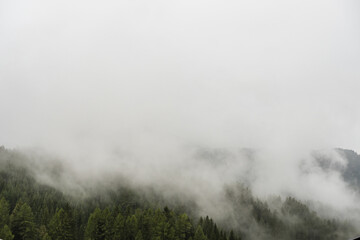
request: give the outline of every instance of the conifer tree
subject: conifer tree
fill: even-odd
[[[187,214],[184,214],[180,215],[176,222],[176,230],[175,228],[177,238],[180,240],[185,240],[189,238],[191,234],[191,230],[192,226],[188,217]]]
[[[0,236],[2,240],[13,240],[14,238],[14,236],[11,231],[7,224],[5,224],[3,228],[0,231]]]
[[[49,225],[49,229],[50,235],[53,240],[70,240],[74,239],[73,234],[73,221],[71,215],[63,209],[61,208],[57,210],[55,214],[52,218]]]
[[[135,240],[143,240],[143,237],[141,231],[137,231],[139,232],[136,234]]]
[[[87,226],[85,232],[85,238],[91,240],[99,239],[98,238],[98,222],[100,217],[101,211],[99,208],[96,208],[92,214],[90,216],[88,220]]]
[[[120,212],[117,216],[113,225],[114,239],[120,240],[124,239],[124,226],[125,224],[123,215]]]
[[[102,211],[98,208],[97,207],[91,215],[90,215],[86,229],[86,239],[103,240],[111,239],[113,234],[113,231],[111,222],[111,213],[108,208]]]
[[[136,216],[134,215],[130,216],[128,216],[125,223],[125,235],[127,240],[134,240],[137,232],[137,226],[138,222]]]
[[[207,240],[207,238],[204,233],[201,226],[199,225],[197,228],[197,229],[194,236],[194,240]]]
[[[3,196],[0,201],[0,228],[2,228],[5,224],[9,224],[9,204],[5,199]]]
[[[49,233],[48,233],[45,225],[42,225],[38,230],[39,239],[42,240],[51,240],[51,237],[49,235]]]
[[[27,203],[24,203],[18,202],[15,207],[10,217],[10,221],[12,233],[14,234],[14,240],[25,240],[23,239],[29,240],[36,239],[36,234],[34,221],[34,217],[32,211],[30,207]]]

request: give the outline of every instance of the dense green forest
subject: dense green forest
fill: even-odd
[[[80,201],[72,198],[51,187],[37,183],[28,170],[19,164],[27,159],[18,152],[6,150],[1,148],[0,194],[1,198],[0,203],[0,237],[5,240],[12,239],[62,239],[118,239],[131,240],[190,239],[196,240],[209,239],[232,240],[241,239],[234,235],[234,231],[226,231],[221,229],[208,217],[197,219],[193,219],[179,209],[172,210],[165,206],[161,208],[155,208],[157,204],[152,204],[142,199],[130,189],[122,188],[109,199],[105,200],[99,195]]]
[[[305,204],[292,197],[283,200],[279,197],[267,202],[258,199],[253,196],[250,189],[240,183],[229,187],[226,191],[226,199],[233,209],[233,215],[227,219],[216,222],[208,216],[198,216],[195,209],[200,207],[192,204],[167,204],[167,200],[162,198],[160,194],[155,194],[151,197],[145,197],[135,190],[120,184],[116,191],[104,190],[90,194],[83,198],[77,198],[55,188],[39,182],[33,174],[30,167],[31,159],[19,152],[1,147],[0,152],[0,238],[5,240],[36,239],[46,240],[51,239],[92,239],[149,240],[227,240],[250,239],[346,239],[355,234],[354,228],[350,224],[333,219],[325,219],[320,217]],[[58,166],[53,169],[47,168],[55,177]]]

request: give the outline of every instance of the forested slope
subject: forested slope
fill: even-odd
[[[56,189],[37,182],[26,167],[27,163],[21,161],[31,161],[18,152],[1,148],[0,161],[0,236],[3,240],[13,239],[62,239],[122,239],[126,240],[179,239],[210,239],[231,240],[238,239],[232,231],[226,231],[217,227],[213,220],[208,217],[202,218],[190,218],[185,212],[181,211],[182,207],[172,210],[165,206],[159,207],[161,200],[152,202],[148,201],[128,188],[119,187],[117,192],[109,192],[106,197],[96,194],[80,200],[64,194]]]
[[[0,239],[47,239],[89,239],[158,240],[201,240],[270,239],[347,239],[355,234],[355,230],[350,224],[334,219],[324,219],[319,216],[306,205],[291,196],[283,200],[279,197],[275,197],[271,202],[266,202],[253,196],[249,188],[241,184],[234,184],[226,189],[226,201],[233,210],[231,215],[219,221],[215,221],[206,216],[202,217],[197,214],[196,209],[200,207],[195,204],[169,203],[157,193],[150,195],[144,195],[139,191],[120,184],[116,188],[99,190],[81,198],[63,192],[55,188],[39,182],[34,176],[30,166],[32,160],[19,152],[0,148]],[[55,177],[60,174],[57,169],[61,169],[61,164],[54,167],[46,167]]]

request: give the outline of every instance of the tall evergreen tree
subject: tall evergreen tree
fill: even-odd
[[[56,212],[52,218],[49,225],[49,232],[52,239],[53,240],[70,240],[74,239],[73,226],[73,220],[70,213],[61,208],[56,211]]]
[[[6,201],[4,197],[3,196],[0,200],[0,228],[2,228],[5,224],[9,224],[9,203]]]
[[[89,240],[94,240],[99,238],[98,235],[99,235],[98,226],[98,222],[101,214],[101,210],[98,208],[96,208],[92,214],[90,216],[88,220],[87,226],[85,232],[85,238]]]
[[[2,240],[13,240],[14,238],[14,236],[11,231],[9,227],[7,227],[9,226],[5,224],[1,230],[0,231],[0,236]]]
[[[124,227],[125,223],[124,216],[120,213],[119,213],[116,218],[113,225],[114,239],[120,240],[124,239],[125,234],[124,233]]]
[[[42,225],[38,230],[38,236],[39,234],[38,239],[43,240],[51,240],[51,238],[49,234],[50,233],[48,233],[45,225]]]
[[[179,216],[176,222],[175,231],[176,231],[176,235],[179,240],[186,240],[191,236],[191,232],[192,226],[188,217],[187,214],[183,214]]]
[[[207,240],[207,238],[204,233],[201,226],[199,224],[198,226],[194,236],[194,240]]]
[[[107,209],[106,209],[102,211],[98,208],[97,207],[91,215],[90,215],[86,229],[86,239],[101,240],[106,240],[111,239],[113,234],[113,230],[111,222],[112,222],[111,212]]]
[[[128,216],[125,223],[125,239],[129,240],[133,240],[135,239],[138,228],[138,223],[137,219],[135,215],[131,215],[133,216]]]
[[[32,211],[30,207],[27,203],[24,203],[18,202],[15,207],[10,217],[10,221],[12,233],[14,234],[14,240],[29,240],[36,239],[36,233],[34,221],[34,217]]]
[[[138,231],[138,232],[135,237],[135,240],[143,240],[143,237],[141,231]]]

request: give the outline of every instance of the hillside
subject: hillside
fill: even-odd
[[[200,217],[197,210],[201,207],[190,201],[170,201],[154,190],[144,189],[133,189],[125,184],[118,183],[116,188],[111,187],[94,190],[82,197],[77,196],[40,182],[36,177],[31,166],[36,166],[33,159],[20,152],[13,150],[8,150],[2,147],[0,151],[0,190],[1,238],[6,239],[122,239],[144,239],[148,240],[171,239],[197,239],[219,240],[252,239],[344,239],[354,236],[354,229],[349,223],[345,223],[335,219],[324,219],[320,217],[305,204],[290,196],[283,200],[279,197],[275,197],[267,202],[253,196],[250,189],[242,184],[235,184],[226,188],[225,193],[225,200],[233,210],[232,215],[217,221],[205,216]],[[64,170],[60,163],[58,165],[44,161],[42,167],[60,181]]]

